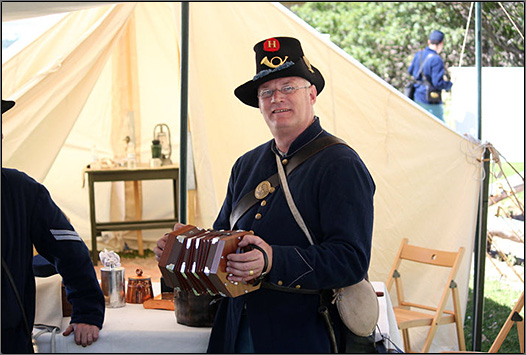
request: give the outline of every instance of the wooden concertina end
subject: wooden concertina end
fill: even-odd
[[[238,244],[243,235],[250,234],[246,231],[242,231],[203,229],[190,225],[186,225],[168,234],[168,239],[158,265],[166,284],[178,291],[192,293],[197,296],[207,294],[212,296],[217,295],[228,297],[235,297],[259,289],[260,285],[255,286],[251,283],[241,282],[234,283],[227,280],[226,265],[226,256],[231,253],[240,253],[251,250],[247,248],[238,248]]]

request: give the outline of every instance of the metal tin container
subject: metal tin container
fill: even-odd
[[[125,293],[125,269],[122,267],[102,267],[101,270],[101,286],[104,295],[106,307],[111,308],[117,308],[125,306],[126,302]]]

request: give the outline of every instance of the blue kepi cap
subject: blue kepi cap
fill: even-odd
[[[431,41],[435,41],[439,42],[439,43],[443,41],[444,37],[444,33],[440,31],[436,30],[435,30],[430,34],[429,39]]]

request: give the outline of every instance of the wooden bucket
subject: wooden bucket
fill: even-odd
[[[175,314],[177,323],[189,326],[198,327],[211,327],[213,324],[214,318],[218,308],[219,300],[223,297],[219,296],[211,296],[207,294],[198,296],[187,292],[175,292]]]

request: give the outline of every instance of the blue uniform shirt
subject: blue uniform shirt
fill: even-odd
[[[105,310],[104,296],[98,283],[96,274],[86,245],[51,198],[46,188],[24,173],[13,169],[2,168],[1,193],[2,208],[1,247],[2,257],[6,262],[13,277],[24,307],[30,329],[32,329],[35,315],[35,283],[32,265],[33,257],[33,244],[40,255],[53,264],[62,277],[66,288],[67,301],[72,305],[71,322],[91,324],[102,328]],[[21,311],[11,286],[2,269],[2,353],[27,352],[28,339],[24,325]]]
[[[339,288],[357,283],[365,277],[369,266],[373,224],[373,199],[375,185],[366,167],[355,151],[344,145],[334,145],[316,154],[294,170],[288,177],[288,183],[295,202],[302,216],[313,235],[315,245],[311,246],[307,238],[294,219],[280,187],[263,199],[265,203],[256,204],[241,217],[236,225],[235,229],[252,230],[273,247],[273,266],[265,281],[282,286],[317,290]],[[208,348],[209,352],[233,352],[242,312],[247,312],[255,353],[295,352],[308,353],[331,352],[327,330],[317,311],[319,304],[319,296],[284,292],[262,288],[246,295],[222,299],[214,324]],[[269,177],[277,172],[273,139],[240,157],[232,169],[226,198],[217,219],[214,224],[214,229],[230,229],[229,217],[232,210],[243,196]],[[291,157],[306,144],[317,137],[328,136],[317,119],[293,142],[285,158]],[[342,324],[333,312],[336,332]]]
[[[408,70],[408,73],[418,81],[422,81],[423,79],[422,75],[424,75],[429,83],[431,83],[434,88],[442,90],[450,90],[452,86],[452,82],[443,80],[445,69],[443,60],[437,52],[427,47],[425,49],[416,53]],[[426,98],[426,86],[421,82],[415,84],[415,95],[414,101],[429,104]],[[420,63],[424,63],[424,62],[428,55],[432,55],[423,66],[422,72],[419,76],[420,67]]]

